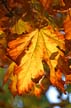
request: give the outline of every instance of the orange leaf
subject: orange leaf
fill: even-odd
[[[59,70],[57,71],[56,71],[55,75],[56,73],[55,77],[51,77],[52,83],[55,87],[55,84],[57,88],[58,87],[61,91],[65,93],[65,88],[64,87],[65,81],[62,80],[62,77],[63,73]]]
[[[71,40],[71,18],[68,14],[64,22],[64,27],[65,31],[66,35],[65,33],[65,38],[69,40],[70,38]]]
[[[34,90],[33,94],[38,97],[40,97],[42,89],[41,91],[41,88],[35,87]]]

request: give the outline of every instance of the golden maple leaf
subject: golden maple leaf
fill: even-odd
[[[30,33],[21,37],[17,38],[17,39],[10,42],[9,41],[7,52],[8,50],[8,55],[19,65],[14,66],[14,70],[13,70],[12,74],[13,75],[6,74],[5,78],[8,75],[8,79],[12,80],[11,81],[11,85],[10,88],[13,94],[13,92],[15,92],[19,94],[23,94],[30,91],[36,84],[37,82],[38,84],[41,78],[42,80],[42,78],[46,73],[44,69],[42,61],[43,62],[44,60],[49,67],[50,69],[50,80],[53,85],[59,87],[63,92],[64,90],[64,83],[62,83],[62,73],[58,70],[56,71],[55,69],[57,65],[57,61],[60,55],[64,56],[63,55],[63,52],[60,50],[58,49],[63,49],[64,51],[64,39],[63,35],[62,35],[56,30],[55,32],[51,26],[49,26],[39,29],[37,29]],[[56,53],[52,60],[50,59],[52,55],[52,54]],[[36,94],[35,90],[34,89],[34,94]],[[42,90],[37,90],[40,91]],[[15,87],[15,91],[14,90]],[[40,94],[39,92],[38,94]],[[35,81],[36,80],[38,81]]]

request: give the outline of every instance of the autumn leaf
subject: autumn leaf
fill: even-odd
[[[65,43],[66,55],[65,55],[68,60],[70,60],[71,58],[71,20],[69,15],[68,14],[64,22],[64,26],[65,36]]]
[[[35,96],[40,97],[42,91],[41,88],[39,88],[35,86],[33,93]]]
[[[14,33],[20,34],[30,32],[31,31],[31,27],[29,23],[27,22],[25,22],[21,19],[19,19],[16,23],[11,29],[11,32]]]
[[[12,62],[9,66],[9,67],[6,73],[3,81],[3,86],[8,80],[8,78],[12,81],[9,86],[9,88],[11,91],[11,92],[13,95],[14,97],[17,93],[16,85],[17,81],[17,76],[15,75],[13,75],[14,68],[17,66],[16,63]]]
[[[68,68],[67,66],[68,72],[66,72],[65,76],[66,74],[66,83],[69,84],[70,83],[71,85],[71,61],[70,63],[71,59],[71,18],[69,14],[68,14],[64,22],[65,36],[66,40],[65,38],[65,42],[66,52],[67,52],[65,56],[66,58],[67,63],[68,61]],[[71,10],[70,11],[71,13]]]
[[[11,76],[13,73],[14,68],[15,64],[13,61],[9,66],[9,67],[4,78],[4,83],[8,80],[9,76]]]
[[[2,67],[2,69],[5,65],[9,64],[9,60],[7,56],[6,55],[6,50],[5,52],[7,44],[6,35],[1,28],[0,33],[0,67]]]
[[[7,52],[8,50],[8,54],[13,60],[14,61],[18,64],[18,65],[14,67],[13,73],[13,77],[17,76],[15,80],[11,78],[10,78],[11,76],[8,76],[8,80],[9,79],[9,77],[11,81],[11,85],[10,87],[11,91],[13,89],[12,86],[15,85],[15,87],[17,90],[18,94],[23,94],[30,91],[36,84],[37,83],[39,83],[40,79],[42,79],[42,77],[47,73],[44,71],[43,62],[44,60],[49,67],[50,69],[50,80],[53,85],[59,87],[63,92],[64,90],[64,82],[62,85],[62,73],[57,69],[57,71],[55,71],[55,69],[57,65],[57,61],[61,54],[63,57],[63,53],[60,49],[59,51],[58,45],[63,51],[64,49],[64,39],[63,35],[58,32],[57,29],[55,32],[51,26],[48,26],[40,29],[37,29],[28,34],[24,35],[21,37],[17,38],[17,39],[10,42],[9,41]],[[52,61],[50,58],[52,54],[56,53],[57,52],[58,52],[53,59]],[[58,72],[59,76],[57,74]],[[37,82],[36,81],[34,80],[37,80]],[[60,72],[61,74],[59,74]]]
[[[65,33],[65,38],[69,40],[71,39],[71,18],[68,14],[64,22],[64,27],[65,31],[66,35]]]

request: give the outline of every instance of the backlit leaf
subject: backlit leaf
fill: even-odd
[[[46,63],[46,65],[48,65],[50,69],[50,80],[53,85],[59,87],[64,93],[64,82],[62,82],[62,72],[59,72],[61,71],[57,69],[57,72],[55,69],[57,65],[57,61],[61,54],[61,56],[63,56],[63,52],[60,50],[59,50],[58,46],[62,49],[64,50],[64,39],[63,35],[58,32],[57,29],[55,32],[51,26],[49,26],[39,29],[37,29],[28,34],[18,38],[17,39],[10,42],[9,41],[7,52],[8,50],[8,54],[18,65],[15,66],[13,72],[13,76],[10,76],[7,78],[11,80],[11,84],[10,88],[12,92],[13,87],[17,90],[18,94],[23,94],[30,91],[37,83],[40,85],[40,81],[42,78],[46,73],[44,69],[43,62],[44,60]],[[57,52],[58,52],[52,60],[50,58],[52,54],[56,53]],[[35,81],[36,79],[38,80],[37,82]],[[14,77],[13,79],[11,78]],[[16,85],[14,86],[12,85]]]

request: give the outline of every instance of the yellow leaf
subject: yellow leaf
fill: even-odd
[[[21,19],[19,19],[17,23],[16,21],[16,24],[11,28],[11,32],[14,33],[20,34],[24,33],[29,32],[31,31],[31,27],[29,23],[27,22],[25,22]]]
[[[57,61],[60,55],[64,56],[63,55],[63,52],[62,52],[58,49],[60,48],[64,50],[64,40],[63,35],[61,35],[58,31],[54,31],[52,27],[48,26],[49,27],[40,28],[42,29],[37,29],[32,32],[28,34],[23,36],[22,38],[20,37],[15,40],[11,41],[8,45],[9,48],[6,50],[8,50],[8,54],[13,60],[17,61],[17,62],[19,66],[16,66],[13,71],[13,76],[16,75],[17,77],[17,82],[12,80],[11,79],[12,83],[12,84],[16,82],[15,86],[17,90],[18,94],[23,94],[30,91],[31,90],[33,86],[35,86],[36,83],[39,83],[39,80],[43,78],[42,77],[47,73],[44,70],[42,61],[44,60],[45,61],[48,66],[49,64],[50,72],[50,80],[53,85],[58,87],[63,91],[64,89],[62,83],[62,79],[60,79],[62,75],[61,73],[59,78],[56,74],[55,68],[57,64]],[[56,56],[55,56],[53,60],[50,59],[51,55],[57,52],[58,52]],[[38,82],[34,82],[35,79],[38,79]],[[58,47],[59,45],[59,48]],[[11,88],[12,90],[12,87]]]

